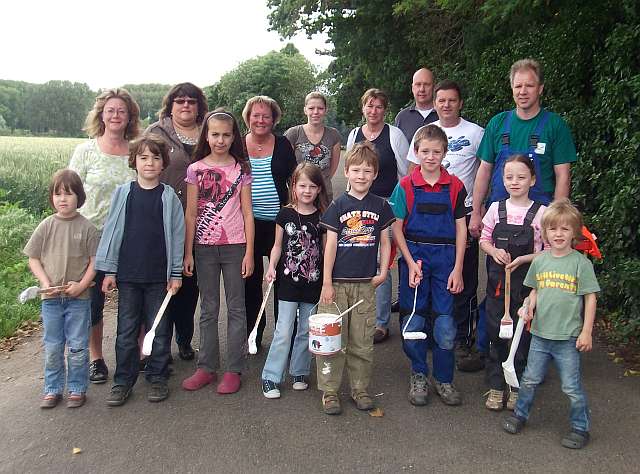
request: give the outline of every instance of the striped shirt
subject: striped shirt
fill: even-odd
[[[252,206],[254,217],[261,220],[274,221],[280,209],[280,202],[273,178],[271,168],[272,156],[261,158],[250,158],[251,168],[251,173],[253,178],[251,191],[252,193]]]

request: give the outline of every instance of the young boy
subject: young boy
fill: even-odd
[[[320,225],[327,230],[324,264],[323,283],[320,300],[325,306],[318,311],[335,313],[334,300],[341,312],[362,299],[363,303],[342,318],[341,334],[342,350],[333,356],[316,356],[318,388],[323,391],[322,403],[325,414],[336,415],[342,413],[338,394],[345,362],[348,368],[351,390],[351,397],[360,411],[373,409],[373,402],[367,391],[371,376],[373,359],[373,341],[375,329],[375,289],[386,279],[390,254],[390,240],[388,232],[382,232],[395,221],[391,209],[385,199],[368,192],[378,172],[378,158],[371,143],[365,140],[355,145],[345,157],[345,173],[350,189],[334,200],[322,217]],[[380,246],[380,274],[376,275],[378,250]]]
[[[545,377],[549,361],[554,360],[561,380],[562,389],[570,399],[571,405],[570,416],[571,430],[562,440],[562,446],[578,450],[589,442],[590,417],[586,397],[580,379],[580,353],[592,350],[592,332],[596,308],[596,294],[600,290],[591,262],[571,246],[581,234],[582,215],[567,199],[561,199],[552,203],[544,213],[541,222],[543,239],[549,243],[550,248],[534,259],[523,283],[532,288],[528,313],[520,316],[526,321],[532,321],[531,332],[532,336],[527,365],[520,386],[519,397],[513,414],[506,417],[503,423],[504,430],[513,434],[518,433],[527,421],[537,387]]]
[[[441,128],[435,125],[428,125],[416,133],[414,147],[420,163],[409,176],[404,177],[396,187],[389,201],[397,219],[393,227],[394,239],[402,254],[399,264],[401,330],[403,335],[403,348],[411,363],[412,372],[410,381],[409,402],[419,407],[428,403],[428,386],[427,347],[433,347],[433,374],[435,381],[435,390],[446,405],[461,405],[461,396],[452,383],[455,363],[454,349],[456,326],[453,316],[453,295],[461,292],[463,288],[462,268],[466,244],[466,228],[465,187],[461,180],[447,172],[441,165],[448,146],[447,136]],[[408,339],[404,337],[405,332],[424,333],[427,337],[423,339]],[[433,319],[429,314],[430,305],[432,309]],[[415,310],[413,311],[416,291]]]
[[[66,383],[68,391],[67,407],[78,408],[84,404],[89,380],[89,357],[88,350],[90,319],[90,302],[88,289],[95,275],[94,262],[99,238],[97,228],[77,212],[77,208],[83,205],[86,197],[80,177],[72,170],[65,169],[54,173],[49,190],[49,200],[56,213],[43,220],[35,230],[24,249],[24,253],[29,257],[29,265],[41,288],[59,287],[42,294],[42,316],[44,331],[43,337],[45,357],[44,394],[40,404],[41,408],[53,408],[60,402]],[[65,372],[65,345],[67,349],[67,368]]]
[[[116,349],[116,367],[113,386],[106,402],[110,406],[119,406],[125,403],[138,377],[140,349],[138,343],[140,328],[150,328],[167,291],[175,294],[181,286],[182,265],[184,249],[184,215],[179,199],[171,187],[160,182],[160,174],[169,163],[167,147],[163,139],[149,133],[131,142],[129,165],[137,171],[137,180],[118,187],[113,195],[110,208],[96,256],[96,268],[106,273],[102,288],[104,292],[113,290],[117,285],[119,292]],[[158,402],[166,399],[169,393],[167,385],[171,333],[169,320],[165,316],[156,329],[152,353],[146,363],[146,378],[152,384],[147,396],[149,402]]]

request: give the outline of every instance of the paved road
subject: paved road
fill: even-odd
[[[529,424],[523,434],[514,437],[501,431],[500,422],[503,415],[489,412],[483,406],[486,388],[482,374],[456,374],[456,384],[465,396],[461,407],[446,407],[435,397],[427,407],[413,407],[407,401],[408,365],[400,347],[397,322],[394,318],[391,340],[376,347],[375,370],[371,390],[378,405],[385,410],[382,418],[369,417],[347,402],[348,387],[343,387],[344,413],[336,418],[322,415],[318,391],[293,392],[287,383],[280,400],[267,400],[262,396],[258,382],[266,353],[250,357],[240,393],[219,397],[210,386],[192,394],[179,389],[181,380],[192,373],[193,364],[177,360],[170,382],[171,396],[165,403],[151,404],[146,401],[146,383],[141,379],[126,406],[109,409],[104,402],[110,386],[91,386],[86,407],[70,411],[63,406],[47,411],[38,409],[42,380],[42,350],[39,335],[30,338],[13,353],[0,353],[0,472],[139,472],[340,472],[640,472],[640,444],[637,429],[640,424],[640,378],[623,378],[621,369],[610,362],[600,346],[584,357],[584,381],[593,413],[593,442],[580,453],[560,447],[560,440],[568,426],[568,404],[560,389],[557,377],[553,371],[541,390]],[[114,369],[114,314],[107,315],[105,346],[108,365]],[[269,317],[268,338],[273,324]],[[83,452],[71,454],[76,447]]]

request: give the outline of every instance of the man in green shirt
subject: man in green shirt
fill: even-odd
[[[487,126],[477,154],[481,161],[476,177],[473,194],[473,208],[469,225],[469,232],[478,238],[481,230],[482,206],[489,190],[488,203],[505,199],[509,196],[504,188],[502,175],[505,160],[512,154],[524,154],[533,160],[536,173],[536,183],[530,192],[530,198],[546,205],[556,198],[568,197],[570,189],[570,164],[577,160],[576,149],[569,129],[566,123],[559,115],[543,109],[539,103],[544,87],[544,82],[541,67],[537,61],[530,59],[524,59],[512,64],[510,75],[511,86],[516,109],[502,112],[492,118]]]

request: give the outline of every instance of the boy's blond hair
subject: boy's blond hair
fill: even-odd
[[[345,157],[345,171],[348,171],[351,166],[356,166],[365,163],[373,168],[375,173],[378,174],[379,164],[379,159],[374,146],[370,141],[365,140],[354,145],[347,153]]]
[[[582,234],[583,220],[582,215],[578,209],[566,198],[561,198],[551,203],[542,216],[541,225],[541,230],[543,239],[548,242],[547,229],[552,226],[556,226],[562,223],[566,224],[573,229],[573,240],[574,246],[577,239]]]
[[[419,128],[414,137],[414,152],[417,153],[419,148],[420,142],[423,140],[429,140],[440,141],[443,146],[443,153],[446,154],[448,147],[448,139],[446,133],[438,126],[433,124],[429,124],[429,125]]]

